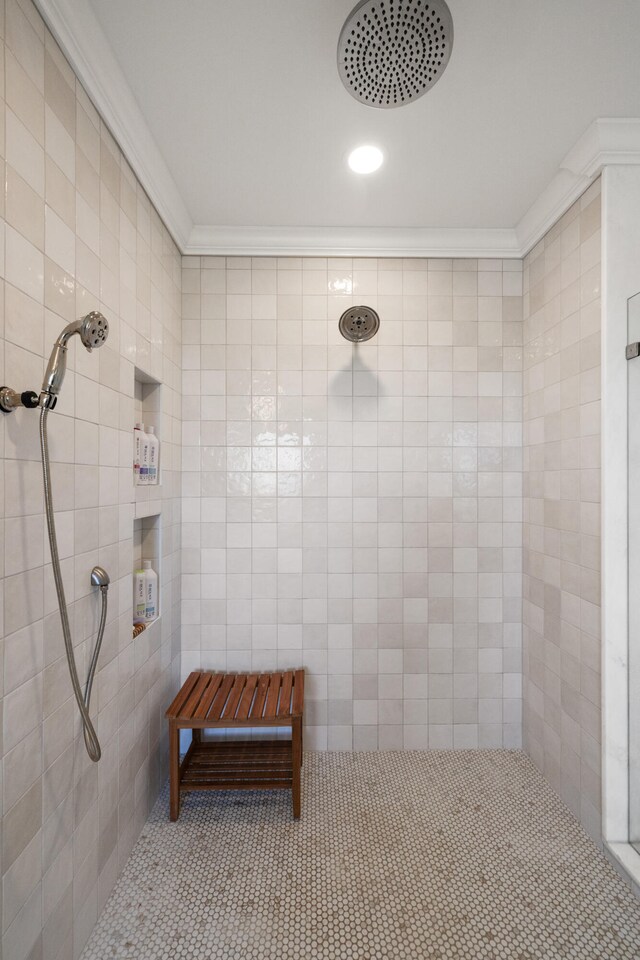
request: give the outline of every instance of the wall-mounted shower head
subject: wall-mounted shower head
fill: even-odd
[[[106,318],[99,311],[93,311],[82,318],[69,324],[62,332],[55,343],[49,360],[40,395],[40,405],[53,408],[62,384],[66,370],[66,358],[69,338],[78,333],[84,346],[89,352],[93,349],[102,346],[107,339],[109,328]]]
[[[379,328],[380,322],[378,313],[371,307],[362,305],[351,307],[344,311],[339,320],[339,331],[345,339],[355,343],[364,342],[374,337]]]

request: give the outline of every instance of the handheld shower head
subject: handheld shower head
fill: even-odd
[[[90,351],[95,348],[102,346],[108,337],[109,325],[105,317],[99,311],[92,311],[80,320],[80,327],[79,332],[83,345]]]
[[[66,358],[69,339],[75,334],[79,335],[83,344],[88,351],[103,345],[107,338],[109,329],[108,321],[99,311],[92,311],[81,319],[71,323],[64,329],[56,341],[50,356],[40,395],[40,405],[50,408],[54,406],[63,381],[66,370]]]

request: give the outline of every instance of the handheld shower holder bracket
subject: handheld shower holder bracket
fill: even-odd
[[[50,410],[54,409],[57,403],[58,398],[57,394],[54,394],[46,392],[41,392],[38,402],[38,406],[45,407]]]
[[[9,413],[21,406],[29,409],[33,409],[39,406],[39,397],[34,391],[28,390],[19,393],[6,385],[0,388],[0,410],[5,413]]]

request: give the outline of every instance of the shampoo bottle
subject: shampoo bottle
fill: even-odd
[[[146,601],[145,618],[147,622],[157,619],[158,614],[158,579],[157,574],[151,569],[151,561],[145,559],[143,562],[145,585],[145,597]]]
[[[137,485],[140,481],[140,476],[142,453],[142,438],[144,431],[144,424],[136,422],[134,432],[134,448],[133,457],[134,481]]]
[[[158,484],[159,447],[159,441],[155,434],[155,428],[150,426],[147,434],[149,446],[149,463],[148,484]]]
[[[143,569],[139,569],[134,572],[133,620],[134,623],[146,622],[146,571]]]
[[[141,436],[141,453],[140,464],[139,483],[145,485],[149,483],[149,436],[144,430],[144,424],[140,424]]]

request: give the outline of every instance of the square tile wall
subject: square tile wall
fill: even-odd
[[[196,666],[260,670],[303,663],[307,670],[307,745],[321,749],[519,746],[521,734],[522,455],[523,329],[526,454],[524,515],[525,743],[529,753],[594,836],[599,836],[599,185],[593,186],[525,260],[520,261],[182,258],[167,231],[29,0],[0,0],[0,163],[6,179],[1,198],[0,380],[17,387],[38,387],[51,346],[63,325],[91,309],[101,308],[112,325],[107,346],[90,356],[74,342],[59,408],[50,418],[54,482],[64,573],[81,675],[94,637],[96,604],[86,584],[91,566],[100,561],[111,573],[110,614],[93,702],[105,756],[97,768],[87,760],[66,672],[46,540],[35,412],[19,411],[0,423],[3,488],[0,500],[1,867],[2,956],[7,960],[77,957],[146,817],[164,773],[163,709],[180,676]],[[130,639],[135,499],[130,479],[135,366],[162,383],[162,620],[134,644]],[[382,325],[374,341],[354,347],[338,335],[337,317],[354,302],[378,308]]]
[[[302,665],[307,669],[306,705],[307,745],[317,749],[373,749],[519,746],[521,734],[522,266],[520,261],[184,257],[183,262],[183,380],[182,673],[197,667],[250,670]],[[348,305],[365,303],[380,311],[381,327],[374,340],[355,346],[339,336],[338,319]]]
[[[107,345],[89,355],[75,337],[69,349],[69,367],[56,410],[49,417],[54,494],[63,571],[79,672],[84,677],[97,626],[97,598],[88,581],[93,564],[101,563],[111,575],[108,622],[91,705],[104,753],[97,766],[86,756],[63,650],[44,521],[37,410],[0,415],[0,691],[3,696],[1,790],[2,960],[70,960],[78,956],[154,801],[165,772],[164,706],[179,677],[179,643],[180,293],[181,269],[178,251],[30,0],[8,0],[0,5],[0,162],[5,188],[1,194],[0,383],[38,390],[53,342],[66,324],[93,309],[101,309],[111,324]],[[134,365],[162,383],[162,486],[160,490],[163,533],[162,620],[132,643],[132,591],[134,496],[132,477],[132,433],[134,418]]]
[[[528,753],[596,841],[601,838],[600,503],[600,389],[601,283],[600,188],[599,179],[546,235],[524,260],[524,395],[525,490],[524,511],[524,744]]]

